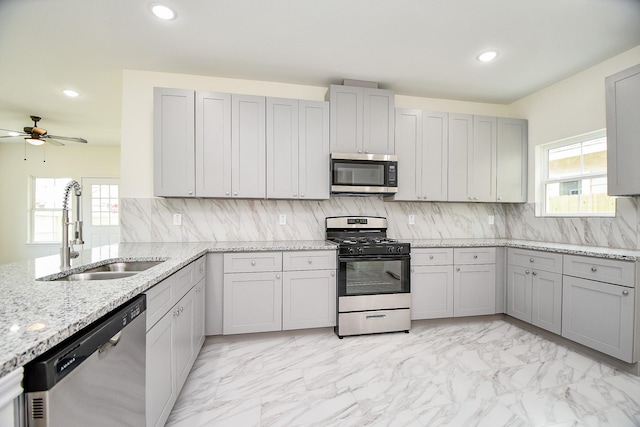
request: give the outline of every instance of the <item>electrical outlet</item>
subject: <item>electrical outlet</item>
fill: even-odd
[[[494,215],[489,215],[488,218],[488,224],[490,225],[494,225]]]
[[[414,225],[415,223],[415,216],[411,214],[409,215],[408,216],[408,224],[410,225]]]
[[[180,226],[182,223],[182,218],[181,214],[173,214],[173,225]]]
[[[286,214],[280,214],[279,217],[279,225],[286,225]]]

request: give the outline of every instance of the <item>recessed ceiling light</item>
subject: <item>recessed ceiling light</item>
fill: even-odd
[[[69,89],[65,89],[61,91],[67,96],[70,97],[75,97],[79,96],[79,93],[73,90]]]
[[[496,51],[490,50],[482,53],[477,57],[477,60],[481,62],[489,62],[493,60],[498,56],[498,52]]]
[[[172,9],[164,5],[156,4],[151,7],[151,10],[154,15],[159,18],[165,20],[171,20],[175,18],[176,14]]]

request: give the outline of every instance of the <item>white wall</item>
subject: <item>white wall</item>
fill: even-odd
[[[82,177],[118,177],[120,172],[120,146],[99,146],[67,144],[63,147],[45,146],[36,147],[27,145],[27,161],[24,160],[25,146],[21,143],[1,143],[0,148],[0,194],[2,198],[0,213],[0,264],[33,258],[58,252],[59,245],[27,245],[29,194],[31,176],[46,177],[70,177],[80,182]]]
[[[121,148],[121,196],[127,198],[140,198],[153,197],[153,87],[165,87],[247,94],[313,100],[324,100],[328,87],[322,87],[258,81],[141,71],[125,70],[123,76],[122,137]],[[507,115],[507,107],[502,105],[402,96],[397,95],[396,106],[406,108],[422,108],[437,111],[443,111],[500,116]]]

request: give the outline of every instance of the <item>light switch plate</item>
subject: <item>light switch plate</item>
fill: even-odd
[[[415,216],[411,214],[409,215],[408,216],[408,224],[410,225],[414,225],[415,223]]]
[[[489,225],[493,225],[495,221],[494,220],[494,215],[489,215],[488,218],[488,223]]]
[[[181,214],[173,214],[173,225],[180,226],[182,223],[182,218]]]
[[[286,214],[280,214],[279,217],[279,225],[286,225]]]

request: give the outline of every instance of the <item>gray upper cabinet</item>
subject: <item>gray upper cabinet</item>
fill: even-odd
[[[170,197],[192,197],[196,195],[194,158],[195,154],[194,137],[194,91],[189,90],[162,88],[154,88],[154,195]]]
[[[394,132],[395,125],[394,120],[395,94],[391,91],[386,90],[353,86],[331,85],[329,90],[330,108],[330,130],[331,152],[356,153],[395,154]]]
[[[232,196],[242,198],[264,198],[266,194],[265,175],[266,152],[265,135],[265,98],[260,96],[242,95],[232,94]]]
[[[473,201],[472,188],[471,189],[470,181],[473,174],[473,116],[466,114],[457,114],[449,113],[449,145],[448,168],[448,199],[451,201]]]
[[[521,119],[497,118],[497,140],[496,179],[496,200],[500,202],[510,203],[527,202],[527,171],[528,137],[528,125],[527,120]]]
[[[229,197],[232,189],[231,182],[231,94],[225,93],[197,92],[196,97],[195,143],[196,197]]]
[[[448,113],[433,112],[411,109],[396,109],[396,153],[398,157],[398,174],[399,190],[392,199],[398,201],[412,201],[416,200],[437,201],[447,201],[447,193],[448,121]]]
[[[267,98],[267,198],[282,199],[328,199],[330,195],[329,132],[329,115],[328,102],[306,101],[291,99]]]
[[[640,158],[640,64],[606,78],[605,82],[606,90],[606,116],[608,156],[608,195],[640,195],[640,170],[637,166]]]

